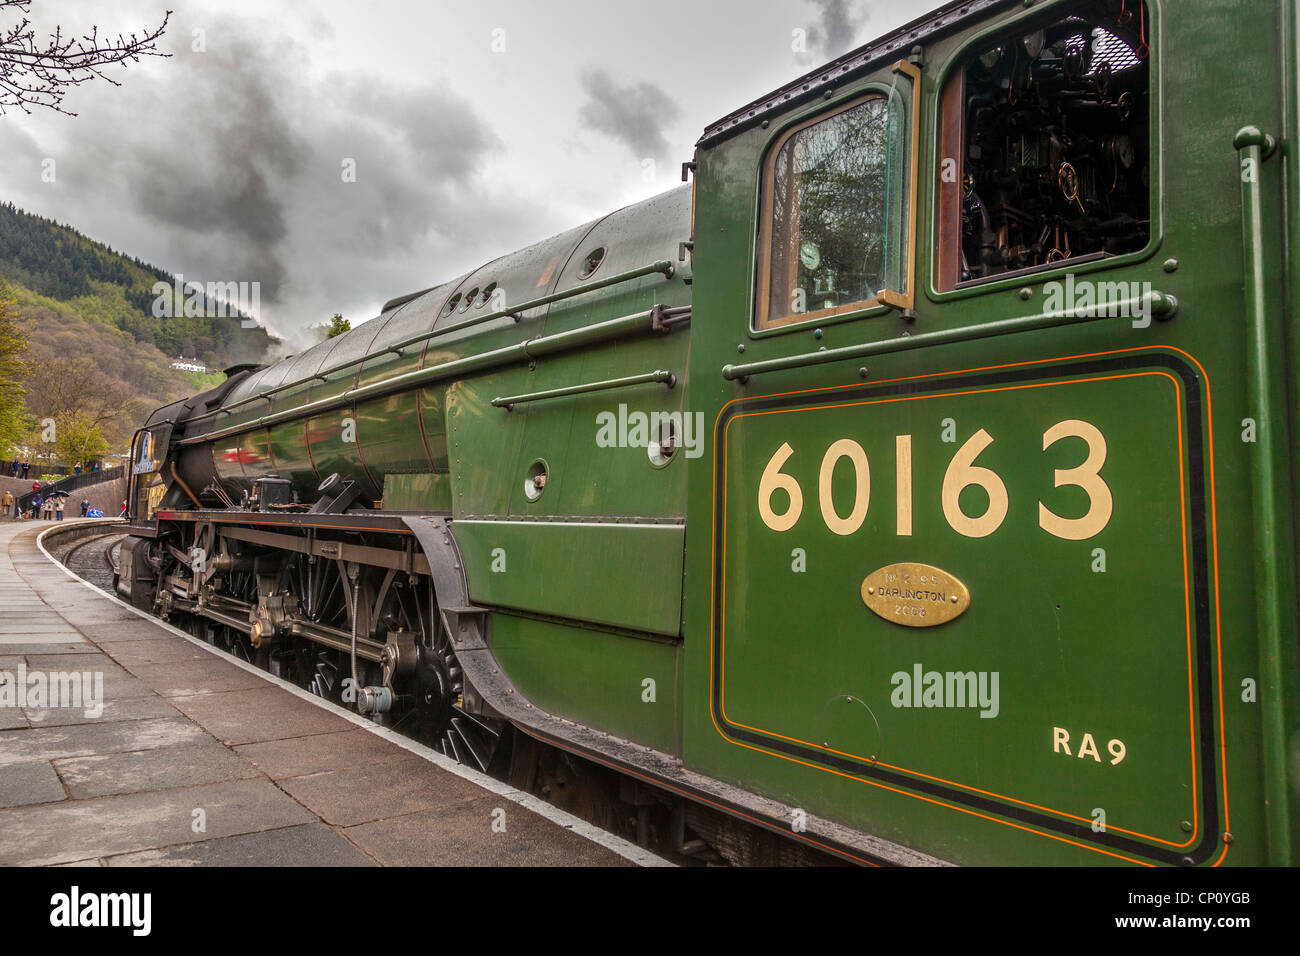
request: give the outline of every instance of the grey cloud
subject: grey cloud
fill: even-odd
[[[671,147],[664,131],[681,116],[681,108],[660,86],[647,82],[619,85],[602,69],[586,70],[580,77],[580,84],[588,99],[579,109],[579,119],[586,128],[605,134],[628,149],[639,159],[649,158],[661,161],[671,158]]]
[[[228,17],[206,35],[207,52],[192,52],[188,34],[178,30],[162,68],[120,87],[85,88],[77,120],[31,135],[11,125],[0,126],[0,153],[14,149],[59,157],[61,182],[93,181],[94,213],[113,215],[113,246],[199,281],[259,281],[264,318],[276,332],[301,343],[304,329],[342,310],[356,323],[371,317],[356,310],[449,277],[501,253],[500,236],[521,242],[555,230],[543,204],[486,179],[485,166],[504,144],[470,103],[438,81],[401,84],[365,71],[313,73],[307,46],[295,39],[273,39],[256,20]],[[58,216],[98,239],[92,215],[73,209]],[[343,159],[356,162],[356,182],[343,181]]]
[[[859,32],[868,18],[860,10],[856,0],[808,0],[817,12],[817,20],[809,30],[810,45],[818,51],[823,58],[832,58],[840,55],[855,47]]]

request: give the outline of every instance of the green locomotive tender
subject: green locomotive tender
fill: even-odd
[[[1300,748],[1294,483],[1300,284],[1300,28],[1292,1],[959,0],[725,117],[704,132],[684,186],[387,304],[378,318],[273,366],[235,368],[219,389],[158,411],[138,434],[119,590],[133,602],[381,722],[416,731],[448,755],[539,789],[564,775],[537,754],[575,754],[615,774],[645,838],[709,859],[791,861],[812,851],[864,863],[1204,865],[1290,863],[1296,842]]]

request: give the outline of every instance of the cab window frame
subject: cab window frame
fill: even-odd
[[[942,245],[954,239],[961,224],[953,220],[951,203],[943,194],[944,184],[938,179],[945,157],[961,158],[966,127],[958,105],[965,100],[964,70],[980,50],[1007,37],[1053,23],[1078,5],[1078,0],[1051,0],[1010,17],[996,18],[942,55],[942,64],[933,74],[934,89],[927,102],[925,123],[930,134],[926,212],[928,264],[916,278],[924,283],[925,298],[936,303],[983,297],[992,294],[1033,290],[1072,275],[1083,278],[1147,262],[1158,254],[1166,239],[1164,67],[1164,3],[1159,0],[1145,0],[1150,61],[1148,134],[1150,231],[1148,243],[1142,248],[1106,256],[1075,256],[1015,273],[953,282],[943,272],[951,267],[950,253]]]
[[[903,82],[889,86],[877,78],[834,101],[818,104],[816,109],[794,118],[764,146],[759,172],[753,289],[754,298],[749,327],[750,336],[775,333],[811,322],[838,322],[912,306],[915,293],[918,213],[917,202],[920,119],[920,69],[905,61],[893,65],[894,75],[903,74]],[[800,133],[872,101],[881,100],[887,112],[897,111],[886,118],[885,203],[882,219],[886,223],[884,273],[894,273],[902,289],[889,289],[887,277],[871,297],[828,308],[771,316],[772,268],[775,259],[776,219],[774,212],[776,168],[784,148]],[[901,211],[897,217],[890,215],[896,204]],[[903,259],[891,267],[892,257]]]

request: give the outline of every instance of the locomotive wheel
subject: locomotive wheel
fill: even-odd
[[[314,695],[338,703],[342,703],[342,683],[343,675],[331,652],[317,646],[306,640],[300,640],[295,648],[293,675],[293,680]]]
[[[401,622],[402,628],[416,631],[422,636],[417,645],[417,662],[411,682],[413,701],[410,710],[397,721],[393,729],[406,729],[423,742],[456,761],[486,772],[498,749],[503,729],[501,722],[464,711],[464,678],[447,635],[441,624],[431,589],[426,586],[399,590],[392,610],[393,620]],[[423,608],[433,610],[430,614],[421,613]]]

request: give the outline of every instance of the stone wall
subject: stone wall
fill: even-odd
[[[91,508],[97,508],[103,511],[105,517],[117,517],[121,509],[122,502],[126,495],[127,482],[125,477],[85,487],[70,493],[65,512],[65,520],[79,515],[81,501],[83,497],[89,499]],[[31,491],[32,481],[15,480],[10,477],[0,478],[0,495],[7,489],[18,497]]]

